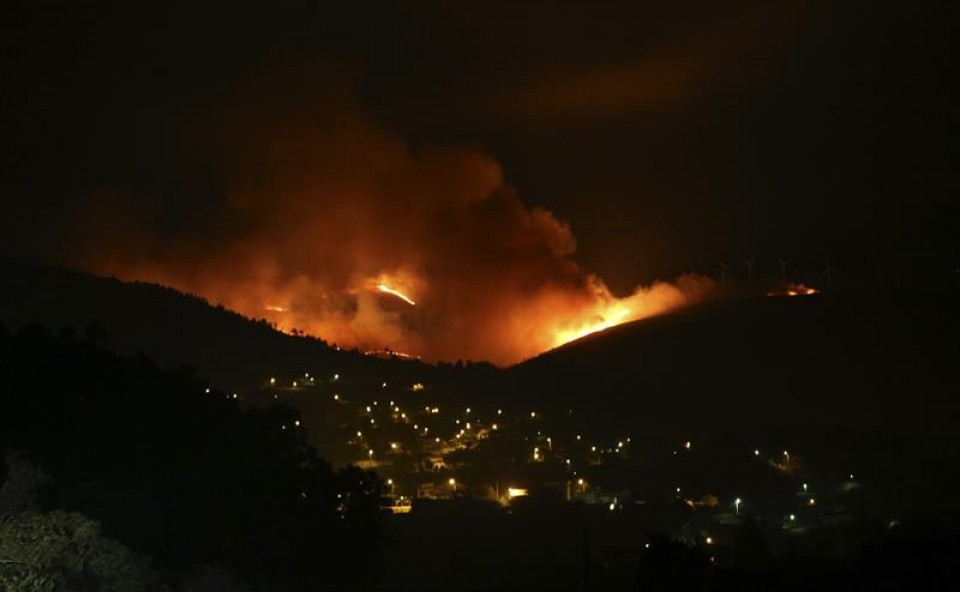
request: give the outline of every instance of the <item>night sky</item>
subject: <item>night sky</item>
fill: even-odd
[[[934,260],[948,274],[958,260],[956,219],[945,214],[954,192],[953,150],[956,134],[953,24],[934,2],[633,1],[623,2],[227,2],[181,7],[167,1],[148,8],[132,3],[29,3],[5,12],[2,29],[4,162],[0,252],[74,265],[90,240],[84,224],[109,235],[127,214],[149,224],[154,251],[185,233],[205,234],[229,200],[245,146],[269,142],[344,112],[402,143],[413,153],[451,146],[481,152],[500,164],[505,180],[528,206],[542,206],[569,224],[578,244],[574,260],[606,280],[615,292],[692,270],[716,276],[721,259],[736,262],[755,254],[771,268],[781,256],[813,269],[831,256],[837,267],[852,269],[879,258]],[[106,223],[98,215],[106,194],[114,216]]]

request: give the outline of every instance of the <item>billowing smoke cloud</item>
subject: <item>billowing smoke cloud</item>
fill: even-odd
[[[343,346],[401,351],[431,359],[474,359],[504,364],[519,361],[595,329],[678,307],[703,290],[702,282],[689,278],[676,284],[657,284],[623,299],[614,298],[600,279],[585,272],[571,258],[577,246],[570,227],[545,209],[525,205],[506,182],[498,162],[476,149],[442,148],[415,151],[359,114],[346,92],[298,93],[305,99],[291,107],[296,77],[267,85],[259,84],[220,119],[224,144],[216,149],[224,156],[225,198],[219,207],[190,207],[171,214],[159,203],[138,218],[118,209],[123,200],[106,195],[87,205],[87,216],[110,211],[110,245],[85,237],[82,260],[87,267],[128,278],[161,282],[200,295],[250,316],[268,318],[284,330],[299,329]],[[158,219],[182,225],[170,238],[158,238]]]

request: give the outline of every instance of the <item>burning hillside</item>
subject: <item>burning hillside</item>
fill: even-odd
[[[706,281],[694,278],[639,288],[625,299],[614,296],[601,279],[583,270],[572,258],[577,244],[568,225],[543,208],[526,206],[505,181],[499,164],[478,150],[444,148],[415,151],[367,121],[345,100],[324,94],[300,110],[258,104],[230,111],[223,151],[229,164],[224,201],[217,211],[202,212],[154,201],[137,216],[127,207],[120,215],[116,200],[101,196],[85,206],[84,216],[99,219],[98,234],[81,237],[80,264],[94,271],[167,284],[205,297],[254,318],[265,317],[285,331],[296,329],[344,346],[404,351],[428,359],[471,359],[513,363],[589,333],[683,305],[702,292]],[[176,235],[162,234],[158,220],[178,224]]]

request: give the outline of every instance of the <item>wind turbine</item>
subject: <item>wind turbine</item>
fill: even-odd
[[[791,260],[786,258],[782,259],[778,259],[780,267],[781,273],[781,282],[784,287],[786,286],[786,273],[787,267]]]
[[[756,259],[756,256],[752,256],[749,260],[743,260],[742,263],[747,267],[748,282],[752,282],[753,278],[753,273],[754,263]]]
[[[827,289],[832,289],[832,281],[833,273],[837,270],[832,267],[831,261],[829,258],[825,261],[827,265],[823,275],[826,277]]]

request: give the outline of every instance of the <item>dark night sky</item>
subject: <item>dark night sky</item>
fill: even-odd
[[[714,274],[720,259],[791,257],[812,267],[828,255],[849,267],[897,253],[937,261],[946,271],[957,264],[957,226],[947,207],[954,194],[952,146],[956,136],[953,24],[934,2],[803,2],[735,1],[633,2],[336,2],[211,3],[181,8],[167,1],[149,9],[129,2],[91,8],[65,3],[28,3],[4,14],[2,29],[4,163],[0,252],[57,260],[68,258],[70,227],[83,221],[83,205],[90,194],[109,187],[131,211],[150,200],[163,200],[194,212],[215,213],[225,198],[222,120],[241,94],[255,95],[280,111],[303,112],[316,94],[344,96],[368,118],[415,149],[447,145],[478,147],[501,163],[507,180],[527,204],[542,205],[570,223],[579,243],[577,259],[618,289],[693,269]],[[157,217],[156,225],[175,235],[190,219]],[[288,76],[283,84],[262,84],[263,71]]]

